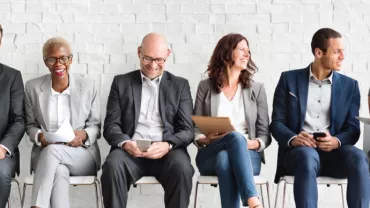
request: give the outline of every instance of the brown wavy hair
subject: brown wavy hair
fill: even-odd
[[[209,63],[206,73],[208,72],[209,79],[211,80],[214,87],[219,94],[223,86],[223,75],[229,76],[228,75],[226,70],[234,65],[234,61],[232,58],[232,54],[234,50],[241,41],[245,39],[249,48],[249,43],[245,36],[244,38],[241,34],[231,33],[230,34],[223,36],[218,42],[214,50]],[[241,71],[239,78],[239,82],[240,82],[243,88],[249,88],[253,82],[252,78],[254,74],[258,69],[254,62],[253,63],[250,52],[250,57],[246,69]]]

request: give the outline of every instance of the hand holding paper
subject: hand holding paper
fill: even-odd
[[[63,142],[68,143],[72,141],[75,137],[75,134],[71,125],[68,120],[64,120],[63,124],[60,127],[56,132],[48,132],[43,128],[42,127],[42,132],[45,137],[47,143],[54,143]]]

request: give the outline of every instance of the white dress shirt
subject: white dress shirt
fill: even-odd
[[[158,142],[163,141],[163,133],[164,127],[162,119],[160,115],[159,108],[159,86],[161,81],[162,75],[152,80],[141,73],[142,83],[142,91],[141,100],[140,113],[137,126],[134,134],[132,138],[133,141],[140,139],[148,139],[154,142]],[[123,144],[128,141],[124,141],[117,145],[121,148]]]
[[[49,124],[48,124],[50,128],[48,131],[50,132],[54,132],[58,130],[61,125],[63,124],[64,120],[68,120],[71,124],[71,118],[70,97],[70,87],[67,87],[64,91],[60,93],[55,91],[52,87],[51,90],[51,95],[49,101],[49,107],[48,116]],[[42,132],[41,128],[35,136],[36,145],[41,146],[41,144],[38,140],[38,134]]]

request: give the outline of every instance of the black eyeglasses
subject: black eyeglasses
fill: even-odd
[[[142,54],[143,57],[142,58],[145,63],[152,63],[154,60],[156,64],[161,64],[165,63],[166,59],[162,58],[153,58],[149,56],[146,56]]]
[[[51,57],[44,59],[44,60],[47,65],[53,65],[57,63],[58,60],[60,64],[65,64],[69,62],[70,60],[70,58],[71,60],[73,56],[72,54],[68,56],[63,56],[58,58],[52,57]]]

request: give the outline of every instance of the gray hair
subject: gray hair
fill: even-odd
[[[69,44],[64,38],[60,37],[53,37],[46,41],[46,42],[43,47],[42,54],[43,52],[43,56],[45,59],[50,51],[51,50],[56,48],[65,47],[71,54],[71,48]]]

